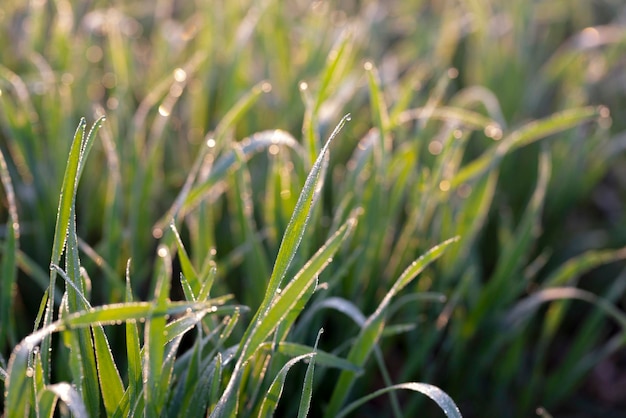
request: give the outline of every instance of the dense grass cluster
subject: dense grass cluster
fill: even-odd
[[[615,404],[606,383],[590,380],[590,373],[602,362],[620,372],[616,359],[625,349],[626,235],[620,162],[626,147],[624,113],[626,30],[626,7],[618,1],[562,0],[217,1],[138,0],[126,2],[4,1],[0,13],[0,177],[3,192],[0,268],[0,411],[6,416],[303,416],[377,416],[521,417],[567,410],[608,412]],[[594,385],[595,398],[583,388]]]

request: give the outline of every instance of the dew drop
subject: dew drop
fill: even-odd
[[[187,77],[187,74],[185,70],[181,68],[176,68],[174,71],[174,78],[177,82],[181,82],[181,83],[185,81]]]
[[[160,105],[158,109],[158,112],[161,116],[166,117],[170,115],[170,111],[164,105]]]
[[[162,245],[158,247],[157,253],[159,257],[166,257],[168,254],[168,250],[166,246]]]

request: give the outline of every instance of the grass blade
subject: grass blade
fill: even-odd
[[[461,412],[450,396],[439,388],[429,384],[412,382],[390,386],[376,391],[350,404],[339,413],[335,418],[342,418],[346,416],[350,413],[370,400],[392,391],[401,390],[409,390],[421,393],[425,395],[437,403],[446,416],[450,418],[462,418]]]
[[[385,296],[376,310],[367,320],[356,339],[346,359],[359,367],[363,366],[380,337],[384,328],[386,312],[389,305],[398,292],[407,285],[432,262],[442,255],[446,248],[457,241],[458,237],[447,240],[436,246],[423,255],[406,268]],[[328,407],[325,414],[326,418],[336,416],[348,395],[355,379],[354,375],[349,372],[342,372],[336,384]]]

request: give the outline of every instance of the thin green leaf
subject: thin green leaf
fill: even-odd
[[[313,349],[315,354],[314,356],[310,358],[309,363],[305,375],[304,383],[300,402],[298,412],[298,418],[305,418],[308,414],[310,407],[313,389],[313,379],[317,354],[317,349],[319,342],[320,337],[323,332],[323,329],[320,329],[317,336],[315,344]]]
[[[346,416],[350,413],[370,400],[392,391],[401,390],[410,390],[421,393],[434,400],[448,418],[462,418],[461,412],[450,396],[445,393],[444,391],[437,387],[429,384],[412,382],[390,386],[376,391],[368,395],[353,402],[336,415],[336,418],[341,418]]]
[[[447,247],[459,240],[457,237],[445,241],[430,250],[408,266],[385,296],[376,310],[367,320],[352,346],[347,359],[358,367],[362,367],[373,349],[378,342],[384,328],[386,313],[388,307],[395,296],[432,262],[441,256]],[[336,416],[348,395],[356,376],[349,372],[342,372],[336,384],[328,407],[325,414],[326,418]]]
[[[308,359],[310,359],[315,356],[315,352],[310,352],[310,353],[298,356],[290,360],[283,366],[278,374],[273,381],[265,395],[258,415],[259,418],[266,417],[273,417],[284,387],[284,385],[287,374],[292,367],[299,362]]]

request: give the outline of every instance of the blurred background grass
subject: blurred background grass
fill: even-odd
[[[171,214],[176,214],[196,267],[210,259],[218,262],[218,293],[234,293],[239,301],[255,308],[260,303],[280,239],[321,141],[346,112],[353,116],[341,137],[333,143],[323,200],[304,239],[300,262],[307,260],[354,207],[365,208],[354,237],[320,279],[329,285],[311,304],[342,296],[368,315],[404,267],[432,245],[459,233],[463,243],[420,279],[399,304],[383,348],[394,381],[417,380],[437,384],[458,402],[465,416],[528,416],[540,405],[552,411],[578,411],[584,416],[619,416],[621,397],[613,391],[626,380],[622,331],[582,302],[545,307],[525,326],[513,327],[507,321],[516,302],[549,285],[576,284],[623,306],[625,279],[622,247],[626,245],[624,148],[626,81],[626,7],[618,0],[526,0],[294,1],[92,1],[4,1],[0,13],[0,142],[15,189],[20,227],[19,272],[7,335],[0,343],[4,359],[17,341],[30,332],[45,287],[60,187],[70,144],[79,117],[107,116],[84,174],[77,199],[78,233],[90,277],[94,305],[123,300],[123,272],[128,258],[133,258],[133,286],[142,300],[148,297],[155,249]],[[546,134],[529,134],[528,145],[507,154],[474,178],[462,178],[463,168],[525,129],[528,123],[567,109],[586,109]],[[318,308],[298,328],[294,338],[312,345],[320,324],[328,328],[320,344],[330,351],[358,329],[349,320]],[[195,166],[202,167],[192,179],[198,199],[168,213]],[[231,150],[237,163],[213,183],[207,167],[218,167]],[[414,303],[410,297],[436,291],[449,298],[445,304]],[[370,391],[381,383],[373,370],[358,382],[361,390]],[[402,398],[407,417],[426,405]],[[266,134],[268,144],[246,148],[246,136],[257,145]],[[580,263],[566,272],[560,271],[573,256]]]

